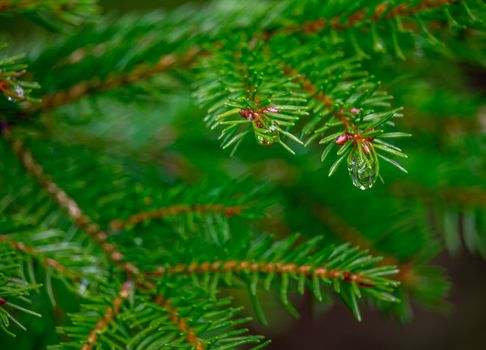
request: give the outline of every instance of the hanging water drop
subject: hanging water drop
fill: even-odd
[[[257,133],[256,136],[257,142],[261,145],[268,146],[273,144],[279,141],[280,139],[280,133],[277,127],[273,124],[272,124],[267,128],[260,131],[262,132]]]
[[[83,279],[82,279],[79,284],[79,288],[78,290],[81,295],[85,294],[87,290],[89,283],[87,280]]]
[[[25,93],[23,89],[20,85],[16,85],[14,90],[16,94],[19,99],[23,99],[25,97]]]
[[[362,148],[360,153],[356,148],[351,151],[347,159],[348,171],[351,177],[353,185],[362,190],[371,189],[378,177],[378,171],[376,154],[374,149],[370,143],[367,142],[357,145]]]

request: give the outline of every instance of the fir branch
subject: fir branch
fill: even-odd
[[[86,341],[80,350],[92,350],[97,344],[98,334],[102,334],[111,322],[116,319],[121,310],[121,308],[124,303],[128,298],[132,290],[132,285],[133,285],[131,281],[127,281],[123,283],[123,284],[118,294],[112,301],[110,305],[91,331],[90,332]]]
[[[43,96],[41,105],[37,107],[33,105],[31,111],[35,111],[39,110],[46,111],[57,107],[63,105],[71,103],[85,97],[112,90],[150,79],[156,75],[175,67],[185,67],[190,66],[201,53],[200,48],[194,47],[181,55],[169,54],[162,56],[155,64],[141,63],[136,66],[129,72],[120,72],[114,73],[102,81],[97,77],[90,80],[79,82],[67,91],[59,91],[53,94]]]
[[[3,0],[0,4],[0,12],[10,15],[19,13],[24,14],[32,19],[40,22],[48,28],[59,30],[60,24],[79,25],[85,20],[97,14],[98,10],[96,4],[96,0]]]
[[[322,300],[322,284],[331,285],[336,294],[348,301],[353,300],[352,305],[348,304],[356,317],[360,319],[357,301],[363,293],[386,302],[398,301],[390,293],[399,285],[398,281],[386,278],[399,272],[394,266],[375,266],[381,258],[368,256],[366,252],[346,245],[321,247],[319,237],[297,244],[298,235],[292,235],[280,241],[274,241],[269,237],[256,239],[241,237],[234,237],[231,245],[223,251],[217,245],[208,245],[201,249],[202,242],[192,246],[189,242],[185,244],[185,257],[192,257],[184,263],[176,257],[164,264],[160,264],[153,270],[146,273],[147,279],[158,278],[160,283],[170,283],[171,278],[180,279],[184,276],[190,281],[195,281],[214,296],[220,285],[233,285],[234,280],[247,284],[258,318],[265,323],[265,318],[260,308],[257,296],[257,290],[260,285],[268,290],[275,285],[279,290],[280,300],[293,316],[299,315],[289,300],[288,295],[295,285],[300,294],[304,293],[305,286],[308,286],[318,300]],[[193,253],[192,248],[199,253]]]
[[[13,151],[17,156],[25,168],[49,194],[53,199],[68,215],[75,224],[86,232],[100,247],[109,260],[113,262],[129,275],[137,275],[139,271],[134,265],[128,262],[124,262],[124,257],[115,244],[107,242],[108,234],[100,229],[99,225],[93,222],[91,218],[83,213],[77,203],[62,189],[54,182],[52,181],[51,176],[45,173],[41,165],[33,158],[32,154],[23,144],[20,140],[13,137],[11,130],[4,129],[2,135],[10,144]]]
[[[412,16],[422,12],[428,12],[463,0],[423,0],[420,2],[411,2],[409,1],[396,4],[395,3],[383,2],[374,7],[374,11],[370,13],[369,7],[366,7],[346,15],[343,20],[343,16],[339,15],[329,19],[320,19],[307,22],[300,26],[288,29],[289,32],[294,32],[303,31],[309,34],[317,33],[330,28],[337,30],[343,30],[354,27],[383,20],[390,20],[396,17]]]
[[[154,299],[155,302],[166,310],[169,314],[170,319],[176,327],[180,330],[181,334],[184,334],[187,342],[191,345],[191,349],[198,350],[204,350],[205,348],[202,339],[198,338],[194,329],[189,326],[187,319],[180,315],[178,310],[172,304],[169,299],[165,299],[162,293],[159,293]]]
[[[241,206],[225,206],[221,204],[214,204],[211,203],[207,204],[196,204],[194,205],[182,204],[165,207],[137,213],[130,216],[126,219],[115,219],[108,225],[115,230],[119,230],[123,228],[133,226],[139,224],[139,223],[171,216],[177,216],[186,213],[198,213],[202,214],[207,213],[221,213],[230,218],[241,213],[245,209]]]
[[[17,110],[27,103],[34,104],[38,103],[39,101],[31,96],[31,90],[39,88],[38,84],[28,81],[23,79],[27,71],[26,72],[27,65],[25,64],[18,63],[19,59],[23,58],[22,54],[17,56],[5,57],[0,57],[0,111]],[[0,52],[7,46],[0,44]]]
[[[198,263],[194,262],[190,264],[180,264],[173,266],[161,266],[155,271],[147,272],[147,276],[161,277],[165,275],[170,275],[185,274],[185,275],[222,272],[224,273],[229,272],[250,274],[254,272],[266,274],[283,274],[287,273],[306,277],[311,279],[315,277],[317,278],[333,280],[339,280],[356,283],[359,287],[370,288],[375,286],[371,279],[358,273],[354,273],[345,270],[333,269],[329,270],[324,267],[308,265],[298,265],[291,263],[278,263],[262,261],[245,261],[247,260],[238,261],[234,260],[226,261],[214,260],[216,261],[206,261]]]
[[[321,160],[325,161],[334,146],[338,146],[338,158],[329,169],[329,176],[333,175],[345,159],[353,184],[363,190],[371,188],[379,175],[379,156],[406,173],[406,171],[399,163],[386,157],[382,153],[406,158],[407,157],[400,149],[381,140],[382,137],[404,137],[409,135],[402,133],[386,134],[384,129],[386,125],[393,125],[392,119],[399,116],[399,109],[387,110],[389,97],[378,89],[379,83],[374,81],[364,72],[360,70],[360,66],[356,59],[342,59],[342,54],[333,52],[329,42],[313,39],[308,42],[293,42],[294,50],[284,49],[283,43],[288,40],[284,37],[277,37],[269,43],[267,51],[282,58],[283,71],[301,86],[311,100],[310,107],[311,117],[303,127],[303,134],[308,136],[306,146],[318,138],[322,138],[318,143],[326,145],[322,153]],[[314,59],[308,61],[306,48],[314,47],[325,44],[326,50],[318,50]]]
[[[55,270],[61,275],[66,276],[76,283],[83,277],[76,271],[68,268],[62,264],[62,263],[55,259],[47,257],[40,251],[33,247],[27,245],[23,243],[12,240],[9,236],[5,235],[0,235],[0,243],[4,242],[14,249],[27,255],[33,257],[38,261],[44,266]]]
[[[222,127],[220,135],[222,149],[233,147],[232,155],[246,136],[251,133],[260,145],[269,146],[278,143],[291,153],[296,153],[281,139],[285,137],[297,143],[303,143],[288,130],[294,126],[301,116],[308,115],[304,97],[296,89],[296,85],[288,78],[281,74],[276,60],[264,57],[262,43],[254,40],[250,41],[245,35],[236,35],[225,43],[225,50],[214,50],[213,55],[200,66],[200,79],[196,86],[196,95],[200,104],[208,110],[205,120],[210,128]]]

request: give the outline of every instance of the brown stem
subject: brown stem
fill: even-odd
[[[20,140],[14,138],[9,129],[4,129],[3,134],[6,140],[8,140],[14,152],[26,169],[39,183],[49,194],[54,201],[64,210],[76,225],[82,229],[99,245],[106,256],[130,276],[139,274],[139,270],[132,264],[128,262],[124,262],[124,256],[118,249],[115,244],[107,242],[108,234],[101,230],[99,225],[93,222],[91,218],[83,213],[75,200],[68,196],[68,194],[53,181],[51,176],[47,174],[39,163],[33,158],[32,154],[23,144]]]
[[[127,73],[116,73],[112,74],[102,81],[97,77],[89,80],[79,82],[66,91],[60,91],[51,95],[47,95],[42,98],[42,102],[40,106],[32,106],[32,110],[49,110],[58,106],[70,103],[80,99],[84,96],[122,87],[140,81],[148,79],[160,73],[178,65],[188,66],[192,64],[197,56],[202,52],[199,48],[195,47],[189,50],[184,54],[177,56],[173,54],[169,54],[161,57],[154,65],[149,65],[142,63],[138,65],[131,71]]]
[[[165,300],[162,294],[158,294],[155,298],[154,301],[168,311],[170,320],[179,328],[182,334],[186,334],[185,338],[188,343],[192,346],[191,348],[195,350],[204,350],[205,348],[202,340],[198,338],[194,329],[188,325],[188,320],[181,316],[176,308],[171,304],[169,300]]]
[[[358,128],[349,118],[344,115],[344,111],[341,109],[337,110],[333,107],[338,103],[322,91],[318,91],[317,85],[313,84],[311,80],[288,65],[284,66],[284,72],[288,75],[293,78],[295,82],[299,83],[303,87],[301,88],[323,104],[324,108],[331,112],[336,118],[342,122],[344,130],[350,129],[358,134]]]
[[[54,259],[45,257],[43,253],[32,247],[28,246],[21,242],[14,241],[6,235],[0,235],[0,243],[5,242],[18,251],[31,256],[35,257],[42,265],[47,266],[57,271],[61,274],[68,277],[74,281],[79,281],[81,277],[78,273],[74,271],[69,269],[62,264],[58,261]]]
[[[428,11],[448,5],[458,1],[459,0],[425,0],[413,7],[410,7],[411,3],[404,3],[391,7],[392,5],[388,3],[383,3],[377,6],[374,12],[371,16],[367,17],[366,16],[370,9],[366,8],[357,11],[349,16],[343,23],[340,15],[329,19],[321,19],[304,23],[304,24],[288,28],[287,32],[294,32],[317,33],[327,28],[331,28],[337,30],[344,30],[360,24],[367,23],[377,22],[384,19],[391,19],[395,17],[406,16],[410,16],[422,11]]]
[[[136,225],[141,222],[145,222],[150,220],[179,215],[185,213],[222,213],[228,217],[240,214],[243,210],[243,206],[236,206],[226,207],[221,204],[196,204],[192,205],[184,204],[180,204],[167,207],[159,208],[148,211],[140,212],[132,215],[127,219],[124,220],[120,219],[113,220],[110,225],[113,229],[118,230],[128,226]]]
[[[129,276],[134,277],[134,283],[141,288],[145,290],[153,290],[154,285],[146,279],[148,273],[140,273],[138,268],[134,264],[123,261],[124,257],[119,251],[114,244],[106,242],[108,235],[104,232],[100,230],[99,225],[92,222],[91,218],[83,214],[77,203],[52,181],[50,176],[46,174],[41,166],[34,160],[30,151],[26,149],[20,140],[14,138],[9,129],[4,129],[2,133],[4,137],[8,140],[14,152],[27,170],[42,186],[77,225],[90,235],[96,243],[98,243],[107,257],[118,266]],[[90,333],[87,341],[81,350],[92,350],[96,342],[98,333],[102,332],[105,327],[116,317],[124,301],[128,297],[132,284],[131,280],[124,283],[124,284],[119,294],[112,303],[113,307],[109,307],[102,318],[98,322],[94,329]],[[186,340],[197,350],[204,350],[204,344],[196,335],[195,331],[187,325],[187,320],[179,315],[177,309],[173,307],[169,300],[164,300],[161,294],[154,299],[169,312],[171,319],[177,327],[179,327],[183,333],[187,333]],[[57,269],[61,266],[52,260],[46,259],[46,263]],[[19,248],[26,249],[20,244]]]
[[[231,271],[236,273],[241,272],[279,273],[290,273],[304,275],[308,277],[320,277],[332,279],[343,279],[348,282],[354,282],[363,287],[372,287],[374,286],[368,278],[359,274],[355,274],[348,271],[335,269],[329,270],[323,267],[308,265],[298,265],[290,263],[255,261],[253,262],[244,260],[240,261],[236,260],[224,261],[217,260],[198,263],[194,262],[190,264],[181,264],[166,267],[160,266],[157,270],[147,273],[148,276],[159,277],[164,275],[183,274],[192,274],[208,272],[226,272]]]
[[[98,339],[98,334],[101,334],[113,320],[117,317],[124,302],[128,297],[132,288],[132,283],[133,282],[129,281],[124,282],[122,287],[118,294],[112,302],[110,307],[107,308],[105,312],[95,326],[90,332],[86,342],[80,350],[92,350],[96,344]]]

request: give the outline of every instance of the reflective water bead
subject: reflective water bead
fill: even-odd
[[[23,99],[25,97],[25,93],[23,89],[20,85],[16,85],[15,88],[15,92],[18,97],[18,98]]]
[[[362,190],[371,189],[378,177],[378,168],[376,162],[376,158],[374,149],[371,144],[367,143],[365,147],[363,147],[363,152],[359,153],[357,149],[353,149],[348,157],[347,164],[349,173],[351,177],[353,185]]]

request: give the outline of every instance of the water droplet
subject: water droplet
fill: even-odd
[[[376,158],[374,149],[371,144],[368,143],[363,149],[369,150],[361,153],[361,157],[359,152],[355,149],[352,150],[348,158],[348,171],[351,177],[353,185],[357,187],[362,190],[371,189],[375,182],[378,177],[378,173],[376,165]]]
[[[280,134],[276,126],[272,125],[269,128],[263,131],[264,135],[264,136],[261,134],[256,136],[257,142],[261,145],[268,146],[273,144],[279,141],[280,139]]]
[[[10,96],[7,96],[7,99],[8,101],[13,103],[16,102],[16,99]]]
[[[80,294],[85,294],[87,290],[87,288],[89,284],[89,282],[88,281],[83,279],[83,280],[80,281],[79,288],[78,290]]]
[[[20,85],[16,85],[15,88],[15,92],[18,97],[22,99],[23,98],[25,97],[25,93],[23,89]]]

